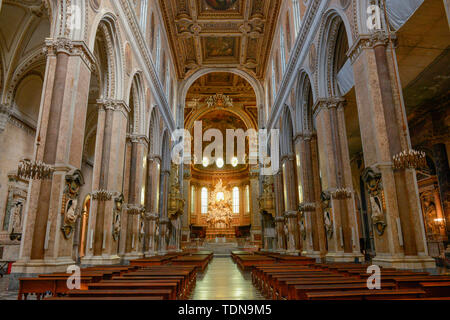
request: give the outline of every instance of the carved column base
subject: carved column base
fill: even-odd
[[[361,253],[355,252],[351,253],[337,252],[330,252],[325,255],[326,262],[355,262],[357,258],[358,263],[359,262],[364,262],[364,257]]]
[[[436,264],[434,259],[428,256],[403,256],[383,255],[377,254],[377,256],[372,259],[372,264],[377,265],[384,267],[390,267],[399,269],[420,270],[436,269]]]
[[[110,255],[104,254],[106,255],[98,256],[87,256],[82,258],[81,261],[81,265],[91,266],[102,265],[113,265],[120,264],[121,260],[121,258],[117,255]]]

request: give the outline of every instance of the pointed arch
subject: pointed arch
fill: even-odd
[[[313,117],[313,112],[312,107],[314,103],[315,99],[313,87],[309,73],[303,69],[300,73],[298,80],[296,93],[295,118],[296,129],[296,134],[306,133],[310,133],[314,130]]]
[[[135,134],[144,134],[145,110],[145,101],[143,80],[142,71],[137,71],[132,78],[131,86],[129,90],[129,98],[128,98],[130,110],[130,123],[129,123],[132,127],[131,132]]]
[[[158,109],[156,105],[152,110],[151,112],[149,128],[149,154],[154,155],[160,155],[160,148],[159,137],[160,139],[159,130],[160,126],[159,121]]]
[[[332,8],[323,15],[319,38],[319,49],[316,70],[318,70],[318,75],[316,78],[316,87],[318,91],[318,97],[325,98],[339,96],[339,90],[337,84],[336,78],[338,70],[336,70],[337,65],[336,60],[343,59],[342,52],[346,53],[344,46],[348,48],[352,46],[353,39],[350,25],[348,20],[344,13],[340,12],[337,8]],[[342,53],[336,57],[336,52]]]
[[[125,71],[124,54],[124,49],[120,37],[117,19],[112,13],[106,13],[100,18],[99,18],[97,23],[93,23],[94,27],[89,42],[89,48],[93,51],[98,50],[100,55],[104,55],[105,59],[103,65],[99,61],[99,65],[97,69],[100,74],[101,84],[102,82],[101,95],[102,99],[111,98],[109,99],[123,100],[124,96],[124,75]],[[102,73],[102,68],[107,71]]]

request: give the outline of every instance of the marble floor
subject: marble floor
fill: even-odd
[[[232,260],[231,257],[220,257],[215,256],[203,274],[197,274],[197,282],[193,292],[190,298],[192,300],[263,300],[264,298],[252,284],[250,272],[242,272]]]

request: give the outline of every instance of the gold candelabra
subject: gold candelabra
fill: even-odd
[[[416,169],[426,167],[427,163],[426,160],[426,156],[425,152],[421,151],[411,150],[406,150],[394,156],[393,155],[394,169]]]

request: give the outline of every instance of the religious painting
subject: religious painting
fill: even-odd
[[[206,57],[211,58],[235,57],[236,48],[235,41],[233,37],[208,37],[205,41],[205,49]]]
[[[237,1],[238,0],[206,0],[206,2],[211,8],[215,10],[222,11],[228,10],[234,6]]]

